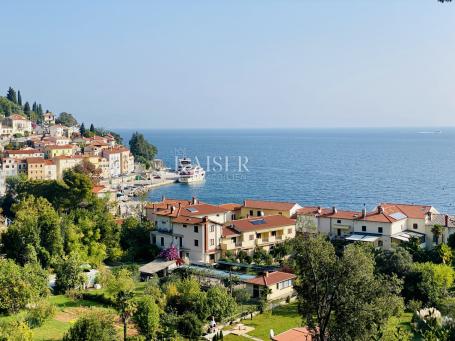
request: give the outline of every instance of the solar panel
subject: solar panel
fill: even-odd
[[[191,207],[187,209],[189,210],[188,211],[192,212],[193,213],[199,211],[195,208]]]
[[[397,220],[399,220],[407,218],[408,217],[404,214],[400,212],[396,212],[392,214],[389,215],[393,218]]]
[[[256,225],[261,225],[266,223],[264,219],[257,219],[259,220],[255,220],[251,221],[251,224]]]

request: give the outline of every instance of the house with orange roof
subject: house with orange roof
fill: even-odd
[[[299,208],[301,208],[300,204],[289,202],[263,201],[263,200],[249,200],[244,200],[244,201],[240,211],[240,217],[246,218],[247,217],[271,215],[282,215],[289,218],[294,216]]]
[[[44,148],[46,156],[50,159],[54,158],[58,156],[71,156],[75,155],[78,149],[79,148],[75,145],[69,144],[65,145],[46,145]]]
[[[4,118],[3,119],[1,123],[2,127],[6,128],[11,134],[11,135],[20,134],[24,136],[27,135],[31,134],[33,132],[32,123],[32,122],[25,117],[21,115],[17,114],[13,114],[9,116]]]
[[[422,247],[427,246],[429,240],[432,236],[428,231],[432,216],[438,213],[436,209],[429,205],[404,204],[390,203],[381,203],[373,210],[368,212],[364,207],[361,212],[355,211],[347,211],[339,210],[334,207],[332,209],[316,207],[305,207],[297,211],[297,221],[300,228],[306,219],[312,219],[317,231],[327,235],[332,238],[339,238],[354,242],[367,242],[371,243],[376,247],[382,247],[386,249],[390,249],[395,247],[401,243],[408,241],[412,238],[420,239]],[[314,231],[303,231],[306,232],[316,232]]]
[[[272,336],[273,332],[271,332],[271,340],[274,341],[311,341],[316,340],[316,336],[314,331],[311,330],[307,327],[295,327],[281,333],[277,335],[273,335]]]
[[[256,248],[261,248],[269,252],[276,244],[284,242],[286,240],[294,238],[296,234],[295,224],[295,220],[289,218],[282,215],[269,216],[254,217],[236,220],[226,223],[223,229],[223,237],[221,241],[220,246],[223,256],[227,251],[237,254],[241,249],[251,255]]]
[[[181,257],[189,262],[198,263],[212,263],[218,260],[220,256],[219,244],[222,238],[222,234],[223,226],[230,217],[230,212],[225,208],[215,205],[211,205],[199,202],[195,197],[190,201],[163,198],[161,202],[149,204],[145,206],[147,219],[154,222],[155,229],[151,234],[151,242],[161,248],[167,248],[173,245],[178,249]]]
[[[266,296],[267,301],[281,300],[295,296],[295,292],[293,286],[293,282],[297,276],[293,274],[279,271],[274,271],[272,272],[266,272],[252,279],[245,280],[246,288],[250,294],[251,298],[255,299]]]

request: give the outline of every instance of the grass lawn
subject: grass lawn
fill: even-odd
[[[296,302],[291,304],[285,305],[275,308],[271,311],[256,316],[251,320],[242,320],[243,324],[256,328],[248,334],[264,340],[269,340],[270,329],[273,329],[275,335],[294,327],[298,327],[302,325],[302,321],[300,316],[297,311],[297,306]],[[228,335],[223,339],[231,341],[240,341],[247,340],[247,338],[232,335]]]

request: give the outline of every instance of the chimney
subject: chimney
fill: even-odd
[[[366,210],[365,206],[362,210],[362,218],[365,218],[366,216]]]
[[[333,215],[334,214],[338,213],[337,212],[337,209],[334,205],[332,208]]]
[[[384,213],[384,209],[380,204],[378,207],[378,213]]]
[[[318,206],[317,209],[317,214],[319,214],[319,216],[322,212],[322,210],[320,206]]]
[[[173,213],[176,208],[176,207],[172,205],[170,209],[171,213]]]
[[[449,215],[446,214],[445,217],[445,227],[448,227],[449,223]]]
[[[207,222],[208,220],[208,216],[204,216],[203,218],[203,222]]]
[[[191,203],[193,204],[191,205],[195,205],[199,203],[198,202],[197,198],[193,196],[192,199]]]
[[[165,195],[162,195],[162,201],[165,201],[166,199]]]
[[[269,277],[269,272],[267,271],[265,271],[264,276],[265,277],[267,277],[265,278]]]

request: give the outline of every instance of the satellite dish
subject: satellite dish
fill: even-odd
[[[269,332],[271,340],[274,336],[274,333],[273,329],[270,329],[270,332]]]

